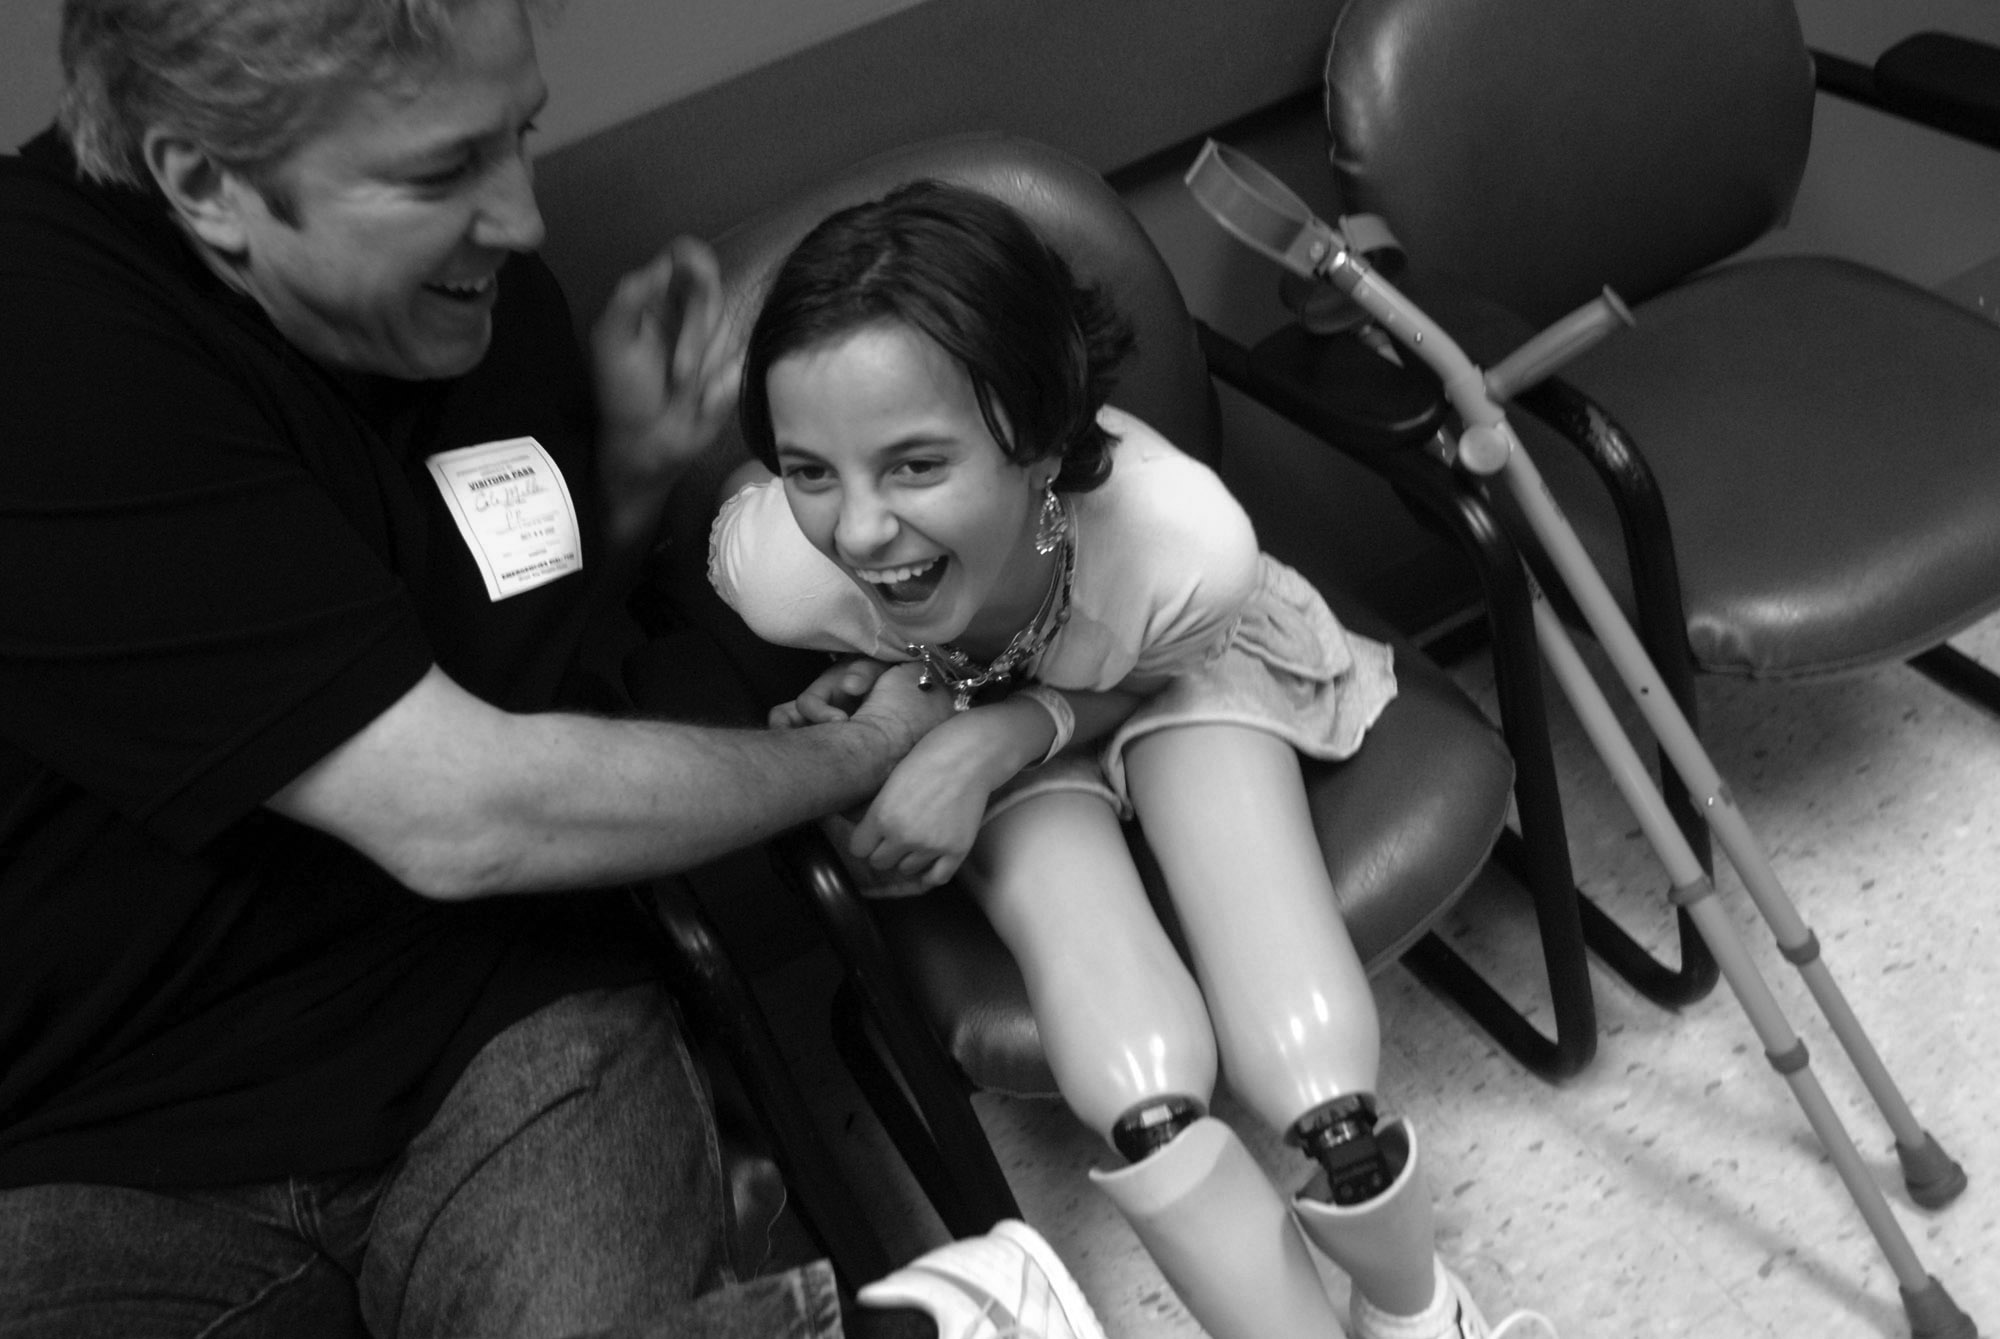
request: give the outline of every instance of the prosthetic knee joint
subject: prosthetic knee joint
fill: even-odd
[[[1191,1097],[1180,1095],[1164,1095],[1134,1108],[1120,1117],[1111,1130],[1111,1142],[1127,1162],[1136,1163],[1143,1161],[1205,1115],[1204,1104]]]
[[[1324,1103],[1295,1121],[1288,1138],[1325,1171],[1328,1181],[1328,1202],[1343,1206],[1360,1205],[1387,1192],[1398,1172],[1377,1133],[1378,1111],[1371,1093],[1352,1093]],[[1119,1117],[1110,1134],[1114,1146],[1129,1163],[1140,1163],[1207,1114],[1202,1103],[1185,1095],[1164,1095],[1136,1107]]]
[[[1354,1092],[1315,1107],[1294,1123],[1288,1138],[1325,1171],[1328,1181],[1328,1202],[1343,1206],[1360,1205],[1385,1193],[1398,1172],[1377,1133],[1378,1112],[1372,1094]],[[1140,1163],[1207,1114],[1201,1102],[1183,1095],[1164,1095],[1127,1111],[1110,1131],[1113,1145],[1129,1163]]]
[[[1397,1174],[1377,1134],[1377,1111],[1372,1094],[1352,1093],[1323,1104],[1296,1120],[1288,1137],[1325,1170],[1328,1178],[1328,1200],[1335,1205],[1358,1205],[1384,1194]]]
[[[1116,1204],[1188,1310],[1214,1339],[1267,1339],[1272,1335],[1339,1335],[1343,1330],[1287,1202],[1227,1124],[1202,1114],[1200,1101],[1184,1096],[1146,1098],[1116,1121],[1110,1137],[1129,1164],[1112,1170],[1092,1170],[1090,1176]]]

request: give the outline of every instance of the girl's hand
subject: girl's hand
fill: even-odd
[[[853,832],[848,850],[884,878],[901,881],[906,891],[924,891],[945,883],[957,870],[976,840],[991,791],[1020,769],[1019,749],[1005,717],[989,707],[954,716],[922,739],[892,773]]]
[[[865,898],[889,898],[915,896],[927,891],[916,879],[876,870],[863,859],[853,855],[853,836],[860,820],[861,810],[829,815],[820,819],[820,826],[832,843],[856,892]]]
[[[863,890],[873,896],[906,895],[938,886],[955,874],[976,841],[991,792],[1049,752],[1057,730],[1042,704],[1018,695],[962,713],[952,714],[914,746],[877,795],[847,841],[847,852],[875,873],[874,885]],[[1076,738],[1090,741],[1128,716],[1140,699],[1136,694],[1116,691],[1064,693],[1077,717]]]
[[[891,667],[886,663],[866,658],[856,658],[831,667],[822,673],[794,700],[772,708],[767,718],[768,725],[776,730],[846,720],[854,709],[867,697],[882,674]]]
[[[948,729],[942,726],[914,748],[873,800],[850,840],[849,851],[876,872],[879,887],[868,890],[875,895],[906,895],[939,887],[957,871],[976,839],[990,790],[967,775],[967,768],[941,756],[955,751],[927,747]]]

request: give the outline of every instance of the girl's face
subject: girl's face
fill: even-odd
[[[1054,460],[1015,465],[989,432],[969,377],[956,361],[928,337],[901,323],[884,321],[777,360],[768,372],[767,389],[779,467],[791,510],[807,539],[859,584],[898,632],[912,642],[954,642],[974,656],[992,656],[1039,610],[1056,557],[1035,552],[1033,535],[1044,483],[1060,464]]]

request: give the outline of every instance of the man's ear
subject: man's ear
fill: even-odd
[[[238,176],[215,161],[208,152],[184,136],[161,130],[148,130],[143,141],[144,158],[151,175],[174,212],[197,239],[227,257],[240,257],[248,245],[244,212],[255,192]]]

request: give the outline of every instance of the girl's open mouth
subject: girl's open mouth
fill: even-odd
[[[949,559],[942,555],[926,563],[893,568],[855,570],[855,575],[870,587],[885,604],[892,606],[914,606],[923,603],[936,591],[945,573]]]

